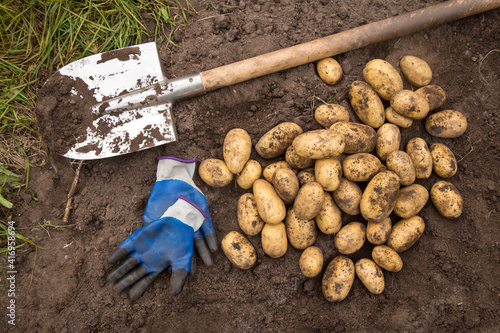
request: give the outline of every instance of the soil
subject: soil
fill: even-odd
[[[177,103],[173,108],[180,140],[174,143],[114,158],[86,162],[80,176],[69,223],[65,226],[62,219],[75,168],[68,160],[53,154],[51,163],[31,168],[29,186],[37,200],[26,190],[20,191],[14,218],[20,231],[41,247],[27,251],[19,248],[16,266],[16,328],[6,323],[6,306],[1,306],[1,331],[69,332],[152,332],[233,332],[237,331],[276,332],[499,332],[500,269],[498,166],[500,161],[499,107],[500,93],[499,45],[500,13],[498,9],[407,36],[355,50],[335,57],[343,67],[344,77],[336,86],[325,85],[317,75],[313,63],[215,91],[200,97]],[[429,145],[438,141],[449,146],[458,158],[458,172],[450,180],[464,197],[464,212],[456,221],[443,218],[429,201],[419,215],[427,222],[424,234],[414,246],[401,254],[405,267],[398,273],[384,272],[386,287],[381,295],[370,294],[357,277],[347,298],[340,303],[328,303],[321,293],[321,275],[309,280],[300,273],[298,262],[301,251],[290,247],[284,257],[273,259],[263,253],[259,236],[248,237],[257,251],[257,263],[252,269],[244,271],[232,266],[220,249],[214,256],[215,265],[204,267],[198,257],[198,270],[190,277],[182,293],[174,298],[169,292],[169,273],[162,273],[140,299],[131,302],[126,293],[115,294],[105,277],[113,269],[106,262],[107,257],[131,232],[139,227],[146,202],[155,180],[156,157],[166,155],[182,158],[221,158],[224,135],[234,127],[244,128],[251,135],[253,144],[269,129],[281,122],[294,121],[305,130],[321,128],[313,118],[314,109],[324,101],[336,101],[350,110],[351,119],[358,120],[349,105],[347,89],[352,81],[362,79],[363,66],[374,57],[384,59],[398,68],[399,59],[406,55],[414,55],[427,61],[433,70],[433,82],[445,90],[448,99],[441,108],[460,110],[468,120],[468,130],[457,139],[438,139],[426,133],[422,120],[415,121],[412,127],[401,130],[403,148],[411,137],[423,137]],[[328,35],[440,2],[433,0],[409,1],[364,0],[360,1],[306,0],[244,1],[232,0],[228,2],[191,2],[200,13],[175,31],[173,38],[180,48],[158,45],[168,77],[191,74]],[[210,188],[196,174],[195,181],[207,198],[219,241],[230,231],[239,229],[236,216],[238,197],[247,192],[232,184],[222,188]],[[326,264],[337,255],[332,236],[319,234],[315,245],[323,249]],[[350,258],[354,260],[370,256],[371,246],[367,244]],[[441,178],[433,174],[429,179],[416,181],[428,189]],[[365,222],[361,217],[343,215],[344,224],[353,221]],[[0,294],[1,305],[9,304],[5,286]],[[266,165],[276,160],[262,160],[254,151],[251,157]],[[62,121],[58,121],[53,131],[63,131]],[[412,89],[406,81],[405,88]]]

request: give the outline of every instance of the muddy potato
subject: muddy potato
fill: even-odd
[[[314,218],[318,214],[321,209],[323,205],[324,199],[324,191],[322,185],[317,182],[310,182],[301,187],[295,199],[293,206],[296,216],[300,219],[308,220]]]
[[[373,59],[366,64],[363,73],[363,77],[366,82],[371,85],[381,98],[385,100],[389,100],[393,94],[403,89],[403,82],[401,77],[397,70],[392,65],[386,61],[381,59]]]
[[[392,95],[390,101],[390,105],[395,112],[400,114],[406,117],[414,119],[422,119],[426,117],[429,112],[429,106],[426,98],[419,94],[413,91],[409,90],[402,90]]]
[[[389,107],[386,108],[385,113],[385,117],[387,121],[402,128],[407,128],[411,127],[413,123],[413,119],[404,116],[396,112],[395,112],[393,108],[389,106]]]
[[[366,235],[367,239],[371,244],[378,245],[384,244],[387,240],[391,231],[392,227],[392,220],[388,217],[378,223],[374,222],[368,222],[366,229]]]
[[[337,189],[339,185],[342,174],[342,165],[340,161],[336,158],[327,158],[325,159],[320,159],[316,160],[315,167],[315,175],[316,181],[322,185],[325,191],[333,191]]]
[[[335,59],[331,58],[326,58],[321,60],[317,64],[317,70],[318,74],[322,80],[324,82],[330,85],[334,85],[341,79],[343,75],[341,66]]]
[[[273,178],[273,185],[277,193],[283,200],[285,204],[289,204],[293,203],[299,189],[299,183],[297,177],[294,172],[290,169],[286,168],[280,168],[275,171]]]
[[[249,236],[254,236],[260,233],[263,227],[265,222],[261,218],[258,212],[256,203],[254,195],[251,193],[245,193],[239,198],[238,203],[238,210],[237,214],[239,226],[244,233]]]
[[[280,168],[288,168],[292,170],[293,170],[289,164],[285,161],[279,161],[270,164],[264,168],[262,175],[263,175],[264,179],[271,183],[273,182],[273,177],[276,170]]]
[[[421,138],[411,138],[407,144],[406,151],[411,158],[414,166],[417,179],[425,179],[429,178],[432,172],[432,157],[428,146],[426,142]]]
[[[342,135],[327,129],[321,130],[314,130],[306,132],[296,137],[293,141],[293,145],[298,155],[313,159],[327,158],[339,156],[344,151],[345,143]]]
[[[333,193],[333,198],[338,207],[344,212],[349,215],[356,215],[360,214],[360,203],[362,195],[362,191],[358,184],[347,179],[342,177],[340,181],[339,186]]]
[[[376,264],[385,270],[392,272],[399,272],[403,266],[403,262],[401,258],[398,253],[391,248],[385,245],[380,245],[374,247],[372,251],[372,258]]]
[[[417,87],[428,85],[432,79],[432,71],[429,65],[424,60],[414,56],[404,56],[400,61],[400,67],[403,74],[410,84]]]
[[[233,174],[237,174],[241,172],[246,163],[249,159],[251,152],[252,145],[250,136],[244,129],[238,128],[234,128],[229,131],[226,135],[223,145],[223,157],[226,164],[228,168]]]
[[[257,206],[258,212],[263,221],[269,224],[275,224],[279,223],[285,219],[286,213],[286,209],[285,205],[283,201],[279,196],[272,185],[264,179],[259,179],[254,182],[253,187],[253,192]]]
[[[367,153],[359,153],[357,154],[349,155],[342,163],[342,173],[344,177],[351,181],[360,182],[368,181],[373,178],[376,174],[380,172],[382,168],[382,163],[375,155]]]
[[[368,290],[371,294],[381,294],[384,290],[385,286],[385,282],[383,273],[381,268],[373,261],[367,258],[363,258],[356,262],[355,267],[356,274],[363,284]]]
[[[335,123],[343,121],[349,121],[349,114],[346,108],[339,104],[322,104],[315,109],[314,116],[315,120],[321,125],[326,128],[331,127]]]
[[[285,153],[287,148],[290,146],[295,138],[296,137],[303,132],[302,128],[295,123],[291,122],[285,122],[279,124],[263,135],[260,139],[255,146],[255,149],[260,156],[266,159],[269,159],[277,157]]]
[[[324,192],[325,198],[321,209],[315,217],[316,224],[318,228],[322,233],[327,234],[334,234],[338,232],[342,226],[342,217],[340,209],[337,206],[328,192]]]
[[[386,245],[393,249],[395,251],[399,253],[407,250],[416,243],[423,233],[425,228],[425,224],[423,219],[418,216],[414,216],[406,219],[402,219],[394,225],[387,241]]]
[[[449,178],[453,176],[457,171],[457,162],[455,156],[451,150],[445,145],[440,143],[435,143],[430,146],[430,150],[432,158],[433,164],[433,171],[439,176],[443,178]]]
[[[466,131],[467,127],[467,120],[463,114],[458,111],[452,110],[444,110],[435,113],[431,115],[426,119],[425,123],[425,127],[428,133],[436,137],[443,138],[456,138],[462,135]]]
[[[285,155],[285,159],[288,164],[289,164],[291,168],[300,169],[305,169],[314,166],[316,160],[298,155],[293,145],[292,145],[287,148],[287,150]]]
[[[338,122],[333,124],[329,129],[343,135],[345,144],[344,152],[345,154],[366,153],[372,152],[375,147],[377,139],[377,135],[375,130],[373,127],[363,124],[351,122]]]
[[[237,267],[241,269],[248,269],[252,267],[255,263],[257,258],[255,250],[252,244],[246,239],[244,235],[236,231],[231,231],[224,237],[221,243],[222,250],[231,263]]]
[[[429,197],[429,193],[427,189],[423,186],[418,184],[412,184],[412,185],[401,188],[398,194],[395,205],[393,211],[396,215],[402,218],[409,218],[418,214],[428,201]]]
[[[400,149],[401,139],[401,134],[398,126],[388,123],[386,123],[377,130],[376,153],[381,161],[386,161],[388,155],[392,152]]]
[[[273,225],[266,223],[263,228],[261,234],[261,240],[263,251],[268,255],[273,258],[277,258],[281,257],[286,253],[288,244],[285,223],[281,222]]]
[[[302,220],[297,217],[292,206],[287,210],[287,214],[285,220],[286,231],[288,240],[292,246],[296,249],[304,249],[308,247],[313,245],[316,240],[317,235],[316,226],[314,219],[306,220]]]
[[[420,88],[415,91],[416,93],[421,95],[427,100],[429,107],[430,111],[434,110],[443,105],[446,99],[446,94],[444,90],[440,86],[436,85],[428,85]]]
[[[301,187],[306,184],[310,182],[316,182],[315,176],[314,173],[314,168],[311,168],[300,171],[297,176],[297,177],[299,181],[299,186]]]
[[[383,171],[374,176],[365,189],[360,202],[360,212],[367,221],[376,222],[380,222],[390,215],[395,204],[398,194],[400,185],[399,178],[393,171]]]
[[[431,199],[434,205],[440,214],[445,217],[450,219],[454,219],[459,217],[462,213],[463,209],[463,200],[461,195],[457,188],[451,183],[446,181],[439,181],[433,185],[430,192]]]
[[[365,124],[378,129],[385,121],[385,108],[380,98],[376,92],[370,85],[362,81],[354,81],[351,85],[348,93],[351,106],[361,121]]]
[[[338,302],[344,300],[347,296],[353,284],[355,276],[355,268],[352,260],[345,256],[341,255],[334,258],[327,267],[323,276],[322,283],[322,292],[327,301],[332,302]]]
[[[416,177],[415,169],[411,157],[405,152],[400,150],[396,150],[389,154],[386,161],[386,165],[387,169],[394,172],[399,176],[401,185],[405,186],[410,185],[415,181]]]
[[[209,185],[215,187],[222,187],[227,185],[233,180],[233,175],[226,165],[225,162],[219,159],[210,158],[201,162],[199,166],[198,172],[203,181]]]
[[[320,274],[322,269],[324,260],[322,250],[316,246],[312,246],[305,249],[301,255],[299,261],[299,266],[301,271],[303,275],[309,278],[315,277]]]
[[[365,225],[359,222],[350,222],[341,228],[335,236],[334,241],[336,247],[339,252],[343,254],[352,254],[358,251],[363,245],[366,239],[366,229]]]
[[[239,175],[236,176],[236,181],[239,186],[244,189],[251,189],[255,180],[259,179],[262,173],[262,168],[259,162],[255,160],[248,160]]]

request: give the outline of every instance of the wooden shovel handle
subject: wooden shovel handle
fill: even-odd
[[[319,60],[379,42],[395,38],[476,14],[500,7],[500,0],[451,0],[443,3],[351,29],[346,31],[280,50],[247,59],[200,73],[205,91],[209,91],[249,80],[255,78]]]

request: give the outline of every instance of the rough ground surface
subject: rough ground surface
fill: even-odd
[[[500,97],[499,46],[500,10],[495,10],[408,36],[374,45],[336,56],[346,76],[337,86],[327,86],[316,76],[314,63],[220,90],[176,105],[174,110],[179,136],[178,142],[125,156],[86,163],[82,171],[69,224],[64,230],[40,226],[45,219],[56,225],[64,225],[61,220],[74,173],[68,160],[53,155],[57,175],[49,162],[31,170],[30,187],[39,200],[35,202],[25,190],[20,192],[14,217],[21,231],[44,249],[18,254],[16,288],[17,320],[15,329],[6,324],[7,291],[0,287],[0,331],[66,332],[129,331],[197,332],[274,331],[303,332],[499,332],[499,326],[499,191],[499,103]],[[451,180],[461,192],[465,202],[463,215],[457,220],[443,219],[429,201],[420,214],[426,222],[425,233],[416,245],[402,254],[404,269],[397,273],[385,273],[386,288],[382,295],[370,295],[357,278],[347,299],[340,303],[328,303],[321,294],[321,277],[307,280],[299,271],[298,260],[301,252],[292,248],[281,259],[273,259],[262,253],[259,236],[249,238],[259,253],[254,269],[243,271],[232,266],[221,251],[215,254],[215,265],[207,268],[200,263],[180,296],[174,297],[169,294],[169,274],[163,273],[141,299],[131,302],[125,293],[115,294],[105,278],[112,268],[105,262],[108,254],[140,224],[142,212],[155,179],[156,156],[166,155],[203,160],[210,157],[222,158],[222,145],[225,133],[236,126],[247,129],[254,143],[270,128],[283,121],[294,121],[307,130],[319,128],[312,115],[316,106],[330,98],[348,107],[347,88],[352,81],[362,78],[363,64],[374,58],[383,58],[397,67],[400,57],[410,54],[425,59],[434,71],[433,83],[441,86],[448,93],[444,108],[460,110],[467,117],[469,126],[465,134],[457,139],[437,139],[427,134],[421,120],[402,132],[402,148],[411,137],[420,136],[430,143],[443,142],[458,156],[458,172]],[[160,46],[160,54],[169,77],[193,73],[307,41],[440,2],[435,0],[405,1],[362,0],[242,1],[232,0],[228,2],[193,2],[200,14],[175,32],[174,39],[180,48],[167,49],[165,44]],[[197,175],[195,180],[207,197],[219,240],[231,230],[237,230],[236,205],[238,197],[247,192],[232,185],[219,189],[208,187]],[[319,235],[316,245],[323,249],[327,263],[337,254],[331,236]],[[366,244],[353,260],[370,255],[371,247]],[[416,182],[429,188],[439,179],[434,174],[430,179]],[[344,216],[344,223],[363,219]],[[252,156],[266,165],[271,161],[262,161],[254,152]]]

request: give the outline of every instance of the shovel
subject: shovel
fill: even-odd
[[[177,136],[172,115],[172,106],[175,101],[203,94],[210,91],[336,55],[375,43],[391,39],[500,7],[500,0],[454,0],[411,12],[298,45],[195,74],[173,79],[167,79],[162,70],[155,42],[148,43],[89,56],[69,64],[60,69],[57,74],[81,80],[87,85],[97,103],[88,110],[80,110],[84,112],[91,112],[93,116],[85,134],[77,138],[71,148],[63,155],[68,158],[80,160],[100,159],[129,153],[176,141]],[[77,96],[85,93],[74,86],[70,94]]]

